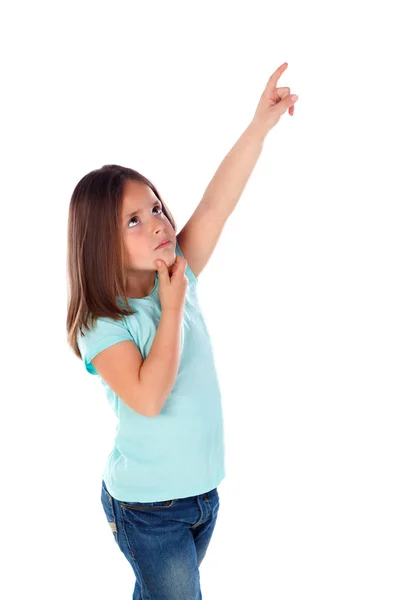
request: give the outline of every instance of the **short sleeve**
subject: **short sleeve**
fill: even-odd
[[[198,279],[193,272],[188,264],[187,263],[185,273],[188,278],[193,285],[196,286],[198,282]],[[176,253],[183,258],[185,258],[181,250],[177,240],[176,241]]]
[[[77,337],[77,342],[85,367],[90,374],[99,375],[95,368],[91,362],[96,355],[103,350],[119,342],[127,340],[135,341],[132,337],[124,322],[105,317],[99,317],[90,330],[83,328],[84,334],[83,336],[79,330]]]

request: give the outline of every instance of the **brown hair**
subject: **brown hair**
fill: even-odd
[[[135,170],[113,164],[104,166],[87,174],[79,181],[72,194],[69,207],[67,239],[67,269],[68,287],[67,310],[67,342],[78,357],[82,358],[77,343],[78,329],[83,334],[82,327],[88,328],[95,323],[98,317],[106,317],[118,320],[123,319],[123,315],[131,315],[135,312],[128,306],[123,241],[120,224],[124,182],[128,179],[141,182],[148,185],[163,205],[163,212],[176,232],[176,224],[169,210],[154,185],[145,177]],[[115,297],[121,297],[127,308],[121,308]]]

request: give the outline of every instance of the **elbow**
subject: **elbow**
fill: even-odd
[[[160,413],[161,412],[158,408],[158,405],[153,406],[147,399],[146,400],[139,403],[133,407],[132,406],[133,410],[142,416],[149,418],[153,418],[157,417]]]
[[[155,410],[154,409],[151,411],[146,411],[146,413],[147,414],[143,415],[149,418],[154,418],[158,416],[159,415],[161,411]]]

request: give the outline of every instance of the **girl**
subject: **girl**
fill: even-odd
[[[115,440],[103,472],[101,502],[116,543],[133,568],[136,578],[133,600],[201,600],[199,567],[204,557],[213,533],[219,510],[218,486],[225,476],[223,423],[221,399],[210,338],[200,308],[197,293],[198,277],[213,251],[225,223],[235,206],[254,167],[267,133],[287,109],[293,114],[293,101],[288,88],[276,88],[277,80],[286,67],[285,62],[270,78],[252,121],[220,166],[195,212],[179,234],[171,213],[155,186],[143,175],[132,169],[112,164],[90,172],[79,181],[71,196],[68,224],[68,268],[69,288],[67,322],[68,342],[89,373],[99,377],[111,407],[118,419]]]

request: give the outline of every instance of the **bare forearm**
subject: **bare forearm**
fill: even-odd
[[[232,213],[247,183],[261,153],[266,133],[260,130],[251,122],[221,163],[205,191],[201,201],[211,207],[225,219]]]
[[[149,352],[140,369],[140,381],[146,405],[151,416],[157,416],[161,411],[174,385],[179,368],[181,347],[180,346],[181,330],[183,319],[183,311],[175,310],[166,310],[162,312],[156,334]]]

